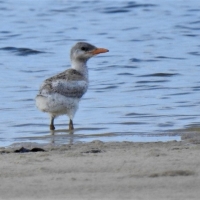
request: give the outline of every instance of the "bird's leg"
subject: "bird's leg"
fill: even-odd
[[[55,117],[51,116],[50,125],[50,130],[55,130],[54,123],[54,118]]]
[[[70,131],[74,130],[73,122],[70,118],[69,125],[69,129]]]

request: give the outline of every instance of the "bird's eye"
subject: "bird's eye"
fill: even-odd
[[[87,50],[86,47],[81,47],[81,50],[86,51]]]

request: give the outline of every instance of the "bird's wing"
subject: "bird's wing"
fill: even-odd
[[[40,89],[40,94],[44,94],[42,95],[48,94],[57,93],[62,95],[66,97],[79,98],[81,98],[83,95],[87,90],[88,86],[88,82],[84,77],[84,76],[75,70],[71,69],[69,70],[67,70],[57,75],[45,80]]]

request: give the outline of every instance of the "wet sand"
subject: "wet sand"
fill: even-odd
[[[90,143],[82,143],[71,145],[62,145],[58,147],[48,146],[43,146],[46,152],[13,153],[13,148],[0,148],[1,154],[0,175],[1,179],[0,194],[0,199],[88,199],[86,200],[105,199],[134,199],[161,200],[165,199],[170,200],[181,199],[183,200],[200,199],[200,144],[194,140],[186,140],[179,142],[174,141],[163,143],[164,142],[144,143],[121,142],[104,143],[100,141],[94,141]],[[29,144],[26,147],[36,147]]]

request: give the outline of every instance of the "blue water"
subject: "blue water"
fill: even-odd
[[[108,1],[100,0],[96,1],[38,0],[33,1],[21,0],[0,0],[0,16],[1,20],[0,33],[0,66],[1,70],[0,83],[1,96],[0,101],[1,120],[0,135],[0,146],[5,146],[18,142],[60,143],[77,142],[85,142],[97,139],[104,141],[164,141],[181,139],[181,130],[191,127],[200,125],[200,81],[199,77],[200,71],[200,1],[195,0],[187,1],[182,0],[176,1],[169,0],[163,1]],[[44,79],[63,71],[70,66],[69,54],[70,48],[78,41],[86,41],[100,47],[109,48],[109,53],[92,58],[89,62],[90,88],[80,103],[80,107],[75,117],[74,122],[76,129],[74,135],[69,135],[67,130],[68,119],[65,115],[55,120],[55,124],[57,129],[53,136],[49,129],[49,117],[36,109],[34,99],[40,85]]]

